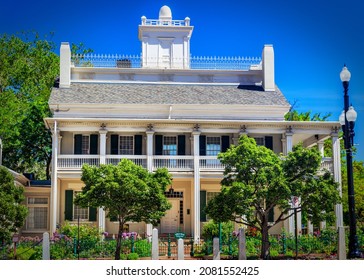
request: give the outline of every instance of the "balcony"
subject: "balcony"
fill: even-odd
[[[190,172],[194,171],[194,156],[154,156],[152,158],[152,169],[154,170],[165,167],[171,172]],[[72,171],[77,171],[81,170],[83,164],[88,164],[92,166],[100,166],[100,155],[58,155],[58,170],[65,171],[69,170]],[[224,172],[224,166],[216,156],[199,156],[200,172]],[[147,167],[147,155],[105,155],[105,163],[115,165],[125,158],[130,160],[146,169]],[[318,173],[322,174],[327,170],[331,173],[333,173],[333,163],[332,158],[323,157],[322,159],[321,166]]]

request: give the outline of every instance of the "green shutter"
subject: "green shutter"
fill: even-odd
[[[185,147],[186,149],[185,138],[186,138],[185,135],[178,135],[178,155],[184,155],[186,154]]]
[[[227,150],[230,146],[230,137],[228,136],[222,136],[221,139],[222,144],[221,148],[221,152],[226,152]]]
[[[200,156],[205,156],[206,154],[206,136],[204,135],[200,135],[199,140]]]
[[[89,221],[93,221],[92,222],[96,221],[97,209],[94,207],[89,207]]]
[[[265,136],[265,147],[269,149],[273,150],[273,137],[271,136]]]
[[[134,138],[134,154],[137,155],[142,155],[142,135],[135,135]]]
[[[91,155],[95,155],[98,154],[98,135],[96,134],[91,134],[90,137],[90,153]]]
[[[78,134],[74,135],[74,154],[82,154],[82,136],[81,134]]]
[[[113,155],[117,155],[119,152],[119,135],[117,135],[113,134],[112,136],[111,134],[111,154]]]
[[[65,193],[65,220],[73,221],[73,190],[66,190]]]
[[[155,155],[162,155],[163,153],[163,135],[155,135]]]
[[[206,191],[201,190],[200,193],[200,220],[201,222],[205,222],[206,220],[206,215],[205,211],[207,198],[206,195]]]

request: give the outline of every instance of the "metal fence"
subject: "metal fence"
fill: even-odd
[[[284,234],[275,236],[270,236],[269,240],[270,244],[270,257],[293,258],[296,253],[301,256],[307,256],[318,254],[325,256],[335,255],[337,252],[338,237],[336,231],[324,231],[318,235],[302,235],[297,238],[297,244],[295,238]],[[113,259],[116,247],[116,239],[106,239],[101,241],[83,240],[78,240],[74,238],[61,237],[56,240],[52,240],[50,244],[50,253],[51,259]],[[0,248],[0,259],[42,259],[42,240],[38,239],[26,239],[16,244],[15,248],[9,244],[3,244]],[[145,258],[151,257],[152,245],[148,239],[131,238],[123,239],[121,245],[121,256],[125,258],[134,253],[134,257]],[[191,236],[191,238],[184,239],[184,255],[199,258],[203,258],[212,255],[213,251],[212,239],[206,239],[196,244]],[[168,236],[159,238],[159,256],[164,257],[173,258],[177,257],[177,241],[172,234]],[[238,257],[238,237],[231,235],[222,239],[220,246],[221,254],[233,259]],[[262,239],[258,236],[246,236],[246,254],[248,258],[258,258],[260,254]],[[364,233],[358,234],[360,250],[364,252]]]

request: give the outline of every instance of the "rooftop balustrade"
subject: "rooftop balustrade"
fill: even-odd
[[[109,68],[166,68],[166,62],[164,58],[157,58],[150,57],[144,58],[140,55],[130,55],[108,54],[74,54],[71,58],[74,67],[86,67]],[[261,57],[220,56],[191,56],[188,58],[177,58],[169,59],[167,68],[176,69],[180,69],[223,70],[249,70],[253,66],[259,66],[261,62]]]

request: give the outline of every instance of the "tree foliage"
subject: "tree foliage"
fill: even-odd
[[[239,145],[230,147],[225,153],[220,153],[218,157],[225,166],[224,177],[221,191],[207,206],[206,212],[217,222],[223,222],[229,220],[244,224],[257,229],[262,233],[262,241],[261,258],[266,259],[269,255],[268,231],[273,226],[289,218],[291,206],[290,202],[293,197],[300,197],[297,212],[305,212],[311,221],[332,220],[334,216],[334,205],[340,201],[339,192],[331,174],[326,173],[321,176],[316,176],[322,159],[315,149],[305,149],[302,145],[298,145],[284,158],[277,155],[271,150],[263,146],[257,146],[255,140],[246,136],[242,136],[239,141]],[[268,223],[269,212],[273,209],[280,212],[274,219],[273,223]]]
[[[84,165],[82,169],[82,175],[81,179],[85,184],[81,193],[75,198],[75,203],[85,207],[101,207],[108,213],[107,217],[116,219],[119,223],[119,230],[115,255],[115,259],[120,259],[120,252],[122,231],[125,223],[129,221],[140,222],[142,221],[156,225],[160,219],[171,206],[164,194],[168,185],[170,185],[172,180],[170,175],[167,169],[158,169],[153,174],[140,166],[136,165],[130,160],[124,159],[117,165],[101,165],[100,167]]]
[[[41,169],[48,166],[46,176],[49,180],[50,146],[51,142],[50,135],[44,125],[43,118],[50,116],[47,104],[51,90],[55,80],[59,73],[59,57],[53,52],[54,48],[54,44],[46,39],[40,39],[38,34],[30,33],[24,33],[19,36],[1,35],[0,40],[0,132],[0,137],[2,137],[4,146],[4,165],[18,172],[33,171],[35,166]]]
[[[23,188],[15,185],[13,175],[4,167],[0,165],[0,241],[4,243],[8,241],[11,237],[13,233],[17,232],[18,229],[23,226],[27,214],[27,210],[26,206],[21,204],[24,201]]]
[[[311,111],[305,112],[298,112],[297,110],[293,110],[294,109],[291,110],[285,114],[285,120],[290,121],[327,121],[328,119],[331,115],[331,113],[328,113],[322,116],[321,113],[316,113],[312,115],[312,113]]]

